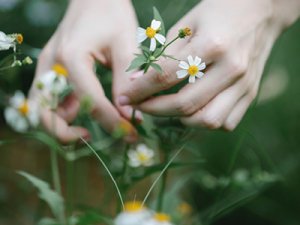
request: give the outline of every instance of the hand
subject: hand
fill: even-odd
[[[213,0],[204,0],[193,9],[168,32],[168,41],[176,36],[180,28],[191,27],[193,34],[190,39],[175,42],[166,53],[182,60],[186,60],[188,55],[201,57],[208,66],[204,76],[193,84],[187,84],[177,93],[155,97],[150,97],[155,93],[169,88],[182,81],[176,78],[176,73],[179,69],[178,62],[169,59],[160,61],[164,74],[159,74],[153,70],[142,76],[132,81],[130,85],[125,87],[119,99],[121,105],[133,104],[138,109],[150,114],[162,116],[178,116],[184,124],[194,126],[202,126],[215,129],[222,127],[228,130],[233,130],[238,124],[258,92],[259,85],[265,64],[274,42],[282,31],[284,22],[279,19],[279,14],[274,14],[273,7],[273,1],[267,0],[252,1],[248,0],[243,1],[227,0],[223,1]],[[134,73],[131,77],[138,77]]]
[[[113,106],[111,102],[107,99],[93,69],[96,60],[107,66],[111,66],[113,71],[113,94],[114,98],[119,94],[120,86],[125,85],[129,81],[125,71],[129,64],[137,48],[135,40],[136,20],[130,1],[90,0],[83,1],[79,0],[72,0],[63,20],[54,34],[43,50],[39,58],[35,80],[50,69],[56,63],[61,63],[69,72],[69,81],[74,87],[74,93],[67,97],[65,101],[61,104],[56,113],[48,109],[42,109],[41,118],[43,124],[47,130],[56,136],[63,142],[76,141],[79,135],[86,138],[90,135],[86,128],[69,125],[77,115],[79,108],[79,101],[81,97],[87,96],[91,97],[93,104],[93,115],[107,132],[112,132],[122,123],[127,123],[127,128],[130,127],[130,131],[125,140],[133,141],[137,138],[136,131],[124,118],[130,119],[132,108],[127,106]],[[34,99],[37,95],[35,85],[33,85],[30,92],[30,96]],[[53,126],[53,117],[56,123]]]

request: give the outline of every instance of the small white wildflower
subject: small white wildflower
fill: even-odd
[[[154,158],[154,151],[146,146],[145,144],[139,144],[138,146],[137,144],[136,150],[131,149],[131,150],[128,151],[129,165],[132,167],[146,166],[150,166],[153,165],[154,161],[153,156]]]
[[[44,97],[48,96],[49,95],[54,95],[56,96],[60,94],[64,91],[67,86],[67,80],[66,78],[68,75],[67,71],[60,65],[59,64],[55,64],[52,68],[52,70],[50,70],[44,74],[37,80],[35,85],[37,89],[41,90],[43,93]]]
[[[146,208],[142,206],[142,203],[140,202],[129,202],[125,203],[125,210],[122,212],[115,218],[114,223],[116,225],[142,225],[152,217],[152,212]]]
[[[28,130],[30,126],[32,127],[36,127],[39,123],[39,114],[37,105],[33,102],[26,99],[23,93],[19,91],[18,90],[10,100],[9,102],[9,106],[5,109],[4,114],[7,123],[16,131],[20,132],[24,132]]]
[[[170,216],[166,214],[162,213],[155,213],[153,217],[149,220],[148,220],[142,225],[173,225],[170,220]]]
[[[146,29],[139,27],[138,26],[137,33],[137,39],[138,43],[142,43],[144,41],[148,38],[150,39],[150,51],[155,51],[156,47],[156,41],[163,45],[165,44],[166,39],[163,35],[158,33],[161,25],[161,22],[156,20],[152,20],[151,25],[151,26],[146,28]]]
[[[15,39],[9,35],[7,35],[3,32],[0,31],[0,51],[3,50],[7,50],[11,48],[15,48],[16,44]]]
[[[192,56],[188,56],[188,63],[184,61],[180,61],[179,66],[182,70],[180,70],[176,72],[178,80],[179,79],[185,78],[188,74],[189,76],[189,83],[194,83],[196,79],[196,77],[200,78],[205,74],[200,70],[204,70],[206,67],[205,61],[201,63],[202,60],[197,55],[194,60]]]

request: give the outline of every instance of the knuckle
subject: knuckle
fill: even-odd
[[[248,94],[248,96],[251,103],[256,97],[258,93],[258,89],[257,88],[253,88],[255,89],[250,90]]]
[[[242,77],[246,72],[247,68],[247,65],[245,63],[238,59],[232,59],[228,64],[228,68],[229,76],[233,79],[238,79]]]
[[[224,125],[224,129],[227,131],[231,132],[234,131],[237,125],[238,124],[236,124],[232,122],[226,122]]]
[[[154,82],[154,83],[159,85],[163,90],[168,88],[173,85],[174,81],[173,73],[172,72],[168,70],[164,70],[164,73],[162,74],[156,74],[153,76]]]
[[[176,107],[176,111],[181,115],[187,116],[191,115],[197,111],[197,109],[196,105],[193,101],[180,98],[177,100]]]
[[[65,63],[69,61],[69,60],[73,58],[74,54],[74,48],[72,46],[66,45],[62,47],[59,47],[56,54],[56,56],[57,60],[63,63]]]
[[[207,42],[207,51],[211,53],[211,54],[218,55],[224,55],[227,50],[227,44],[224,38],[218,37],[219,36],[214,36],[214,37],[209,39]]]
[[[216,116],[208,115],[204,115],[202,119],[202,124],[206,127],[210,129],[219,129],[222,125],[222,121],[218,118]]]

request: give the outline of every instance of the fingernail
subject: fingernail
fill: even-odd
[[[128,105],[130,103],[130,99],[126,96],[119,96],[118,98],[118,102],[121,106]]]
[[[130,80],[134,80],[142,76],[143,76],[144,72],[142,71],[138,71],[133,73],[130,75]]]
[[[142,112],[137,110],[135,113],[135,117],[139,122],[143,121],[143,116]]]

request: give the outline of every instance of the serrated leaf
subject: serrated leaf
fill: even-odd
[[[162,68],[160,67],[161,66],[155,63],[151,63],[151,67],[155,69],[158,73],[162,74],[163,72]]]
[[[164,22],[159,12],[156,7],[153,7],[153,15],[155,20],[161,21],[160,33],[164,36],[165,36],[165,27]]]
[[[23,171],[18,171],[17,173],[22,176],[24,177],[30,182],[38,189],[39,193],[39,198],[43,200],[47,203],[51,210],[53,214],[59,221],[63,221],[64,209],[64,201],[61,195],[51,189],[48,183],[30,174]]]
[[[146,63],[146,60],[144,56],[137,56],[131,63],[129,67],[126,71],[127,72],[131,71],[132,70],[140,68],[142,65]]]

